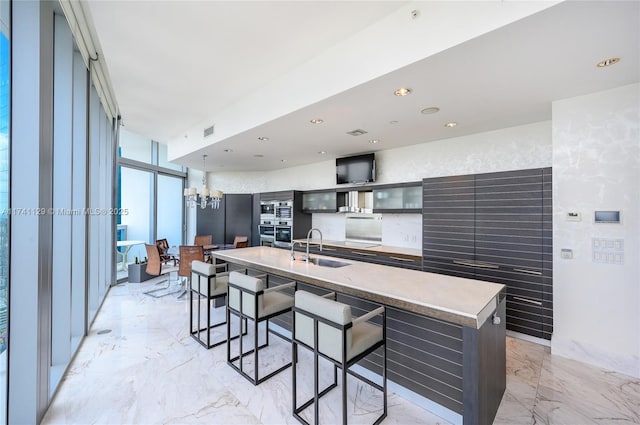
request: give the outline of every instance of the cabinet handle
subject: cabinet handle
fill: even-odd
[[[461,265],[473,267],[478,268],[494,269],[498,269],[499,267],[498,265],[486,263],[478,263],[474,261],[454,260],[453,259],[453,263]]]
[[[323,247],[323,251],[335,251],[338,249],[333,248],[329,248]]]
[[[517,272],[520,272],[538,276],[542,276],[542,272],[538,271],[523,269],[518,269],[514,268],[513,270]]]
[[[400,261],[407,262],[413,262],[416,260],[411,259],[398,257],[392,256],[389,257],[389,258]]]
[[[352,251],[352,253],[364,256],[377,256],[377,254],[361,252],[356,251]]]
[[[492,269],[498,269],[499,267],[498,265],[487,263],[475,263],[474,267]]]
[[[542,302],[531,300],[525,298],[514,296],[513,299],[516,300],[523,301],[532,304],[540,306],[542,306]]]
[[[475,263],[467,261],[461,260],[453,260],[454,265],[455,264],[462,265],[466,266],[475,267]]]

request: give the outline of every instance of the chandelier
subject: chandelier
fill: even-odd
[[[196,188],[184,188],[184,195],[187,208],[193,208],[199,205],[203,210],[208,206],[214,209],[218,209],[220,205],[220,202],[223,196],[223,192],[219,190],[209,190],[206,185],[206,161],[207,155],[203,155],[203,168],[202,189],[198,195]]]

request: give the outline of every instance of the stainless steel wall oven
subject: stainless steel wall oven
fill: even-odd
[[[289,225],[276,225],[275,228],[275,246],[288,247],[291,245],[292,237],[292,227]]]

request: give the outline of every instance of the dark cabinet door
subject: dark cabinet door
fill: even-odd
[[[235,236],[247,236],[251,239],[253,206],[251,194],[232,194],[226,196],[225,215],[225,244],[232,244],[234,240]]]
[[[213,235],[213,244],[224,244],[225,234],[225,208],[229,195],[224,195],[220,203],[219,208],[215,209],[208,207],[204,209],[197,206],[196,221],[196,235]],[[192,245],[194,241],[190,240],[191,241],[186,241],[187,245]]]
[[[251,236],[251,246],[260,246],[260,238],[258,228],[260,221],[260,194],[252,194],[252,218],[251,231],[252,229]]]
[[[505,284],[507,288],[507,328],[512,330],[541,338],[550,339],[553,328],[552,283],[552,243],[551,168],[546,168],[427,179],[423,180],[423,271],[433,272]]]
[[[252,240],[252,217],[253,213],[252,194],[225,194],[222,199],[218,209],[212,209],[208,207],[204,209],[197,207],[196,222],[197,235],[212,235],[214,244],[218,245],[231,244],[236,235],[248,236]],[[187,241],[189,245],[194,241]]]
[[[423,183],[423,271],[470,278],[475,277],[475,270],[472,265],[475,258],[475,244],[474,175],[470,175],[425,179]]]
[[[480,174],[475,176],[475,192],[476,242],[475,246],[476,262],[492,266],[485,268],[476,268],[476,278],[507,285],[507,300],[506,309],[508,329],[542,338],[549,337],[544,335],[543,324],[545,315],[543,291],[543,169],[534,169],[507,172]]]

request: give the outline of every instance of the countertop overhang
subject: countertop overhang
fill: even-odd
[[[344,267],[334,268],[319,266],[299,259],[291,260],[289,250],[261,246],[211,252],[215,257],[219,259],[317,286],[333,291],[340,292],[426,316],[477,329],[492,315],[505,292],[505,286],[500,284],[374,264],[350,260],[340,260],[350,264]],[[335,260],[335,257],[313,256],[318,257]]]

